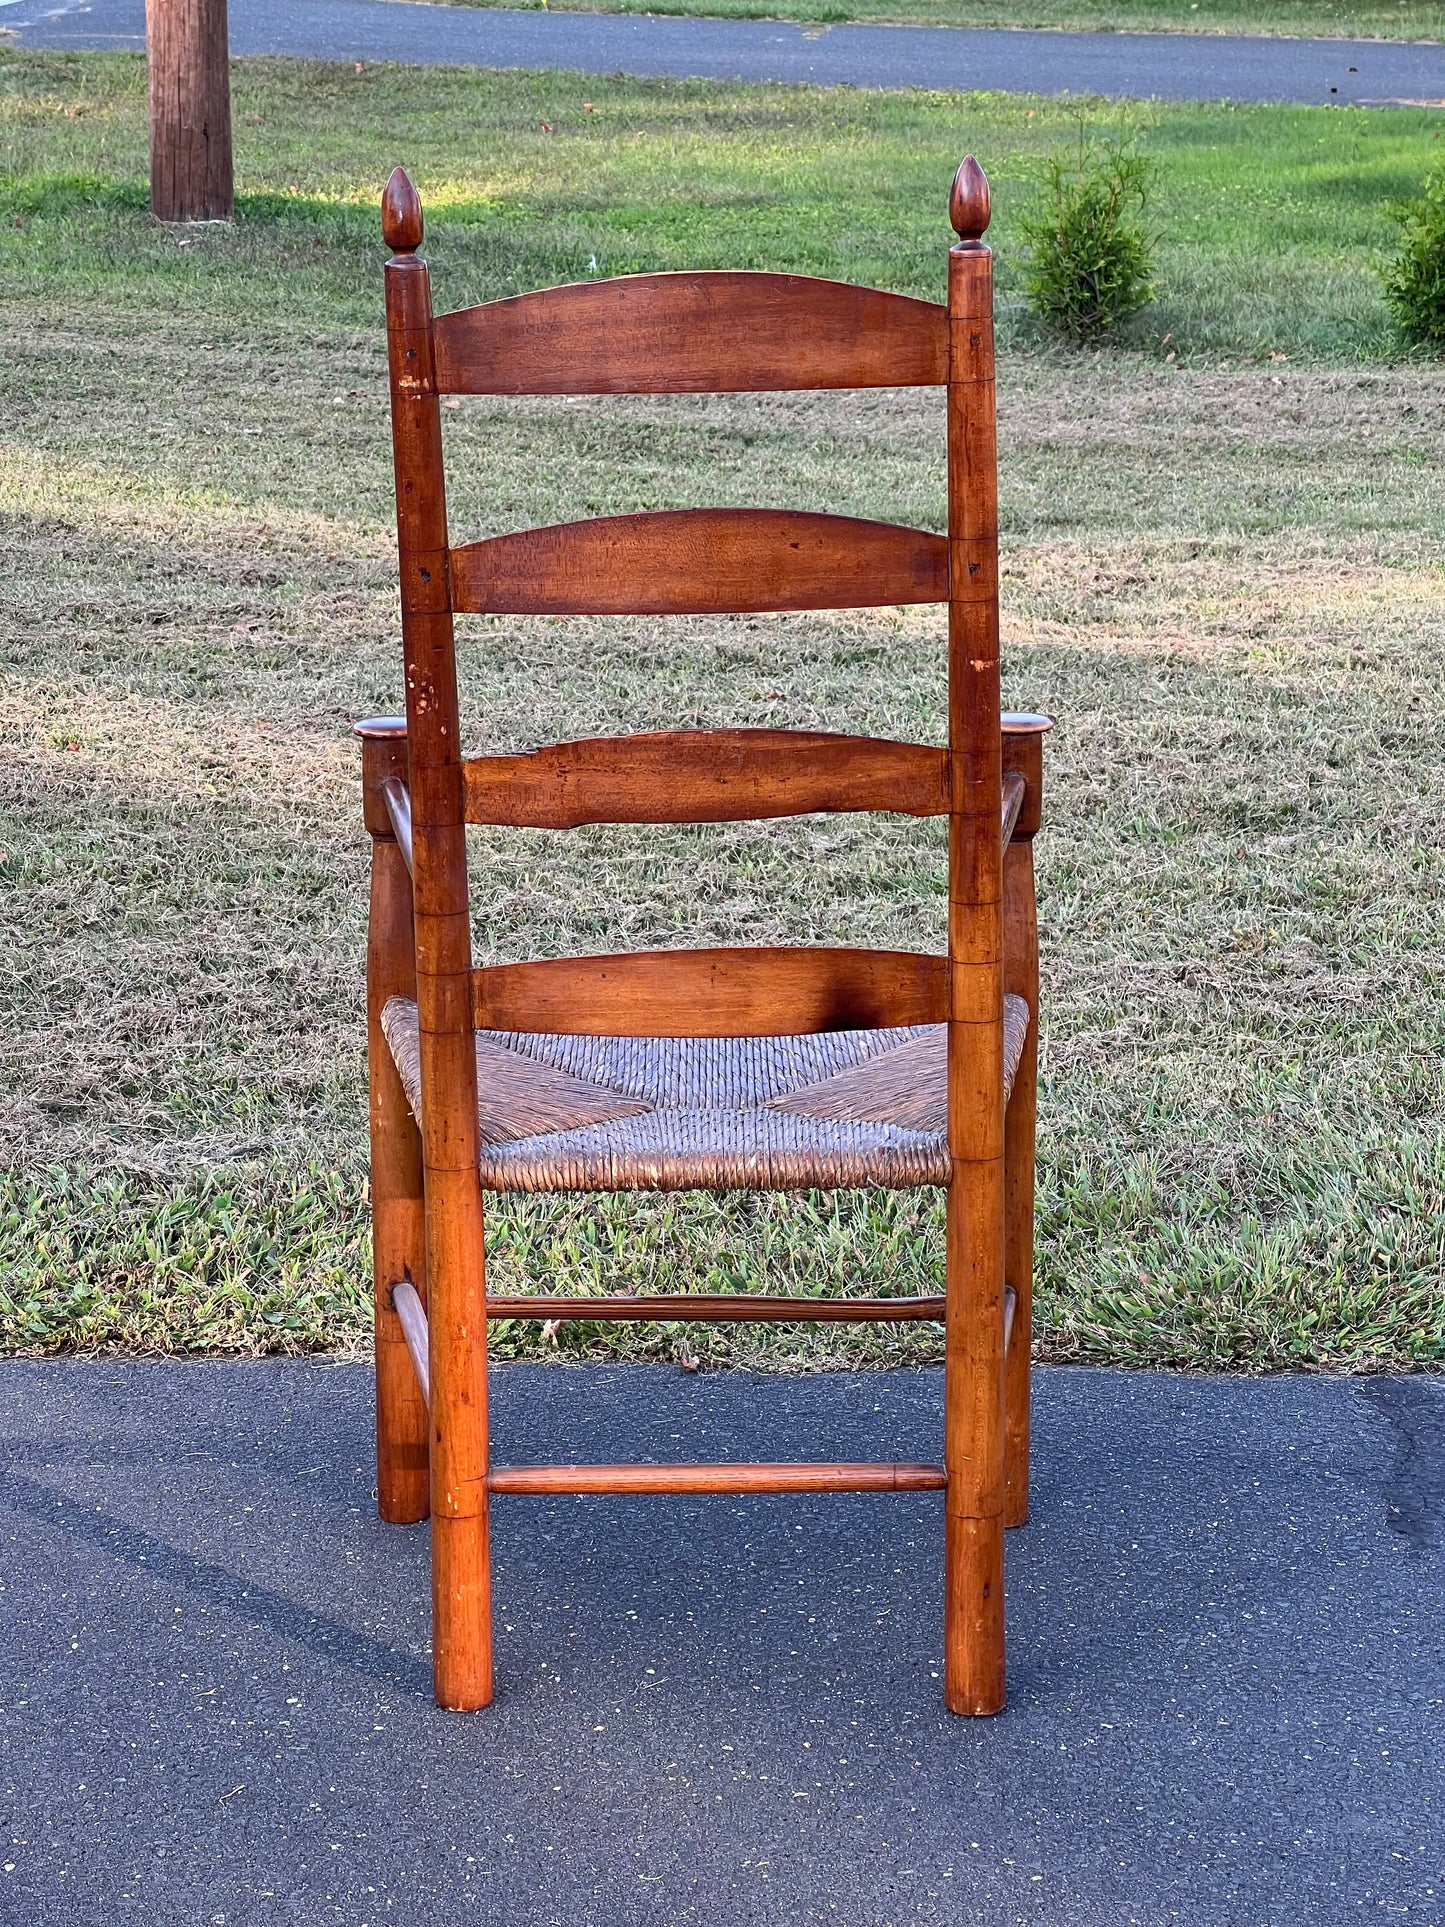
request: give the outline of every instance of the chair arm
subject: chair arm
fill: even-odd
[[[363,813],[365,826],[373,838],[394,839],[396,834],[383,792],[385,785],[393,779],[405,785],[409,772],[407,726],[404,719],[379,717],[358,721],[352,731],[362,742]]]
[[[1005,712],[1001,717],[1004,814],[1004,843],[1031,840],[1040,826],[1042,806],[1043,738],[1053,727],[1053,719],[1041,714]],[[1011,778],[1022,778],[1024,789],[1011,830],[1008,821],[1011,793]]]

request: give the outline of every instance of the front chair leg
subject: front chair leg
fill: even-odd
[[[1039,996],[1038,940],[1031,838],[1010,843],[1004,862],[1005,987],[1029,1004],[1030,1021],[1005,1118],[1005,1283],[1014,1295],[1014,1309],[1006,1359],[1005,1522],[1009,1528],[1025,1524],[1029,1513],[1030,1402]]]
[[[422,1145],[381,1023],[382,1013],[391,997],[416,997],[412,883],[381,796],[382,783],[407,776],[406,724],[396,719],[375,719],[356,726],[362,740],[364,816],[373,839],[367,965],[371,1207],[373,1236],[377,1483],[379,1515],[388,1522],[409,1523],[425,1519],[429,1509],[428,1416],[391,1297],[393,1284],[405,1277],[426,1300]]]
[[[453,1710],[476,1710],[490,1703],[493,1691],[489,1532],[487,1369],[482,1198],[473,1145],[470,1169],[428,1167],[426,1200],[429,1302],[429,1340],[434,1687],[437,1704]],[[443,1063],[454,1039],[430,1040]],[[441,1063],[433,1069],[432,1089],[447,1087]]]
[[[1010,1528],[1026,1524],[1029,1512],[1032,1288],[1034,1195],[1033,1092],[1031,1087],[1024,1102],[1017,1086],[1006,1119],[1005,1238],[1005,1279],[1015,1298],[1005,1362],[1005,1525]],[[1035,1052],[1033,1022],[1024,1061]]]

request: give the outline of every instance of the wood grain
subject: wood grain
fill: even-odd
[[[230,221],[233,214],[233,168],[226,0],[145,0],[149,110],[151,213],[162,222]]]
[[[478,1029],[602,1036],[731,1037],[787,1035],[941,1022],[947,1014],[947,967],[944,958],[908,952],[833,948],[758,948],[659,951],[543,960],[479,968],[473,978],[474,1020]]]
[[[949,624],[949,736],[953,762],[949,863],[949,947],[952,1003],[948,1037],[948,1130],[951,1170],[946,1211],[945,1440],[946,1444],[944,1698],[952,1711],[978,1715],[999,1711],[1005,1698],[1003,1566],[1004,1446],[1004,1127],[1002,925],[1002,778],[997,545],[998,527],[992,257],[980,238],[990,210],[987,180],[971,157],[959,169],[949,209],[961,238],[949,254],[948,517],[951,557]]]
[[[468,822],[559,829],[594,823],[668,824],[772,819],[811,812],[881,810],[920,816],[944,815],[948,808],[948,758],[941,748],[814,732],[746,729],[675,731],[565,743],[519,755],[473,758],[464,766]]]
[[[513,394],[740,392],[943,384],[947,374],[946,312],[935,304],[870,288],[785,274],[705,271],[638,275],[539,290],[445,315],[435,323],[437,374],[442,393]]]
[[[949,549],[944,537],[902,526],[838,516],[784,510],[703,508],[598,518],[520,531],[453,549],[450,558],[451,603],[458,612],[526,614],[681,614],[761,612],[944,602],[948,597]]]
[[[923,1491],[943,1489],[946,1480],[942,1467],[927,1464],[851,1463],[758,1463],[743,1464],[603,1465],[512,1466],[493,1469],[488,1482],[492,1493],[543,1496],[570,1494],[698,1494]]]

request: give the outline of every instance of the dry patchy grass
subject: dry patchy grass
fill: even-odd
[[[1043,355],[1018,304],[1018,216],[1053,145],[1118,118],[1111,104],[249,61],[234,63],[242,215],[233,229],[171,234],[145,217],[144,65],[134,57],[0,54],[0,312],[7,329],[0,491],[9,566],[0,591],[0,1129],[0,1341],[13,1348],[302,1349],[366,1341],[361,1015],[363,844],[350,721],[398,703],[390,490],[377,302],[376,188],[403,155],[425,186],[444,305],[598,271],[701,265],[786,266],[937,295],[943,266],[940,191],[965,143],[988,159],[1002,297],[1006,611],[1010,699],[1058,713],[1041,861],[1047,979],[1040,1197],[1040,1345],[1048,1356],[1196,1365],[1424,1365],[1442,1354],[1440,472],[1445,383],[1424,360],[1400,368],[1374,273],[1391,238],[1386,203],[1416,187],[1439,129],[1429,114],[1153,105],[1135,111],[1160,175],[1161,293],[1126,354],[1086,362]],[[450,415],[457,525],[473,533],[589,511],[761,499],[939,524],[943,485],[934,401],[918,396],[465,406]],[[798,938],[937,943],[942,915],[938,828],[874,818],[751,828],[475,837],[477,950],[496,957],[619,944]],[[931,615],[875,613],[731,623],[474,623],[463,646],[468,723],[475,746],[515,746],[598,729],[728,720],[941,735],[939,628]],[[844,1196],[509,1202],[492,1213],[494,1276],[524,1286],[919,1290],[938,1272],[937,1198]],[[716,1356],[795,1366],[927,1356],[927,1330],[683,1333]],[[677,1330],[575,1327],[570,1346],[667,1354]]]
[[[1445,383],[1431,369],[1216,372],[1012,356],[1002,370],[1007,696],[1058,715],[1040,856],[1045,982],[1039,1289],[1042,1355],[1198,1366],[1427,1364],[1445,1349],[1442,975],[1441,476]],[[3,950],[0,1115],[11,1168],[0,1205],[0,1323],[11,1347],[299,1348],[364,1342],[363,876],[351,719],[399,702],[380,340],[338,328],[298,357],[287,334],[215,326],[206,346],[165,318],[78,308],[35,333],[12,303],[3,463]],[[943,910],[937,827],[868,817],[693,830],[474,835],[476,944],[484,958],[634,944],[789,939],[937,943]],[[450,417],[457,525],[473,533],[562,514],[757,498],[940,523],[943,481],[928,396],[466,405]],[[932,612],[737,621],[468,624],[463,695],[475,747],[509,747],[601,729],[731,721],[941,734],[940,633]],[[555,1288],[919,1289],[937,1273],[937,1199],[934,1196],[508,1201],[493,1210],[494,1282]],[[708,1355],[792,1366],[927,1356],[926,1330],[684,1333]],[[563,1344],[665,1355],[678,1329],[580,1326]],[[535,1346],[534,1327],[509,1328],[502,1348]]]

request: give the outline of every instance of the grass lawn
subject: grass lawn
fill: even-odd
[[[1047,148],[1069,137],[1078,104],[237,62],[240,218],[233,229],[161,231],[144,212],[144,72],[135,58],[0,55],[0,308],[7,334],[0,493],[8,565],[0,595],[0,1054],[0,1340],[7,1348],[296,1349],[364,1344],[367,1327],[362,1000],[364,842],[349,721],[400,703],[375,199],[390,164],[405,158],[426,195],[440,306],[588,273],[695,264],[793,267],[940,293],[951,166],[972,147],[997,184],[1007,699],[1056,713],[1040,871],[1045,968],[1038,1321],[1041,1356],[1202,1367],[1432,1365],[1445,1357],[1445,974],[1441,367],[1393,354],[1376,282],[1388,199],[1412,190],[1436,150],[1428,114],[1151,107],[1143,140],[1159,164],[1160,300],[1121,350],[1080,358],[1039,344],[1017,304],[1016,220]],[[941,524],[937,398],[899,396],[466,403],[450,413],[454,526],[469,535],[582,513],[754,499]],[[943,925],[937,826],[849,817],[701,830],[475,834],[478,958],[653,944],[802,940],[937,945]],[[479,621],[464,625],[464,702],[473,746],[502,749],[594,731],[723,721],[941,734],[937,614],[881,611],[726,622]],[[492,1210],[493,1283],[510,1288],[920,1290],[938,1275],[937,1196],[846,1196],[509,1201]],[[806,1366],[928,1357],[937,1336],[914,1327],[697,1330],[566,1326],[562,1348]],[[538,1350],[536,1326],[512,1325],[498,1349]]]
[[[547,10],[690,15],[791,20],[812,24],[859,22],[962,27],[1127,32],[1176,32],[1429,40],[1445,39],[1445,9],[1435,0],[1240,0],[463,0],[463,4],[534,7]]]

